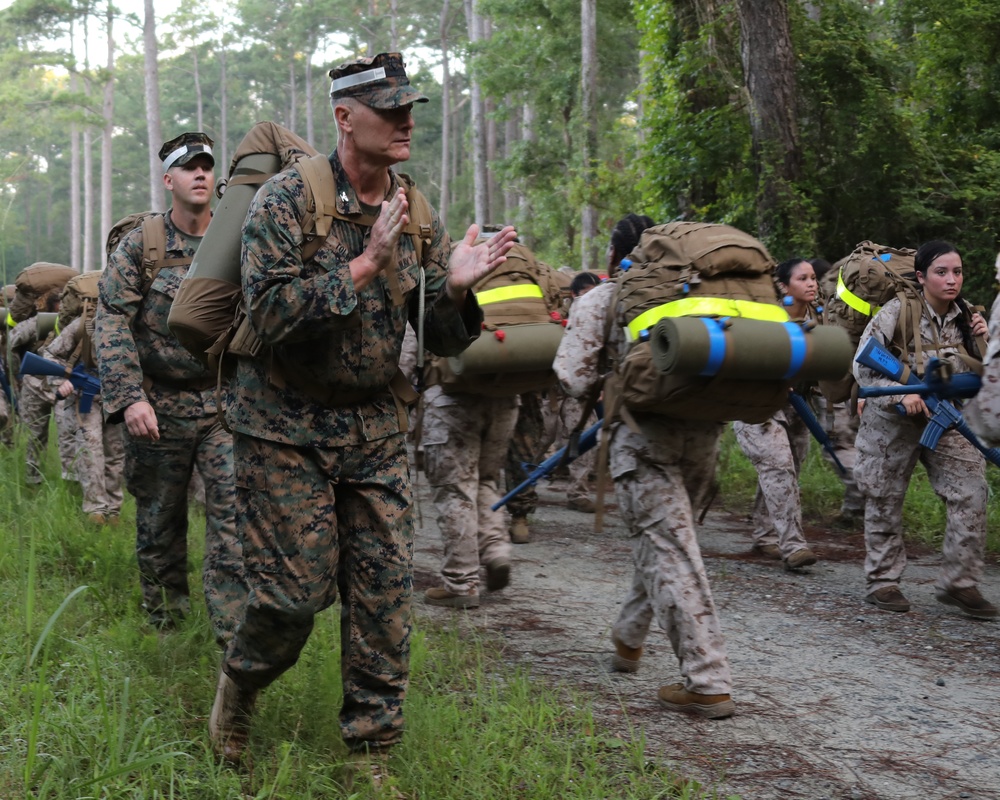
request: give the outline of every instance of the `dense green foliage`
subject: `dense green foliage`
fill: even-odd
[[[804,169],[795,193],[800,205],[794,229],[768,244],[776,257],[819,254],[835,262],[863,239],[911,247],[931,238],[949,238],[963,251],[967,270],[967,294],[984,303],[992,299],[993,265],[1000,228],[997,140],[1000,123],[999,59],[1000,7],[990,0],[912,0],[874,4],[850,0],[822,0],[807,5],[790,3],[793,42],[798,60],[799,130]],[[721,4],[714,20],[691,21],[696,2],[636,0],[637,17],[646,53],[648,120],[643,156],[647,202],[659,219],[677,216],[728,222],[753,231],[755,198],[744,86],[733,3]]]
[[[643,211],[661,220],[679,217],[724,221],[755,233],[760,197],[749,123],[750,97],[743,72],[737,0],[602,0],[598,4],[598,191],[587,190],[582,167],[580,7],[576,0],[480,0],[479,9],[489,20],[487,39],[470,46],[462,3],[452,0],[445,24],[452,84],[449,223],[453,234],[461,233],[474,214],[469,85],[477,79],[489,101],[497,138],[491,159],[493,221],[505,216],[550,264],[578,263],[581,208],[588,202],[597,206],[603,234],[627,211]],[[955,241],[966,258],[968,295],[989,303],[1000,218],[1000,7],[992,0],[818,0],[788,5],[794,54],[801,175],[787,190],[791,220],[767,242],[776,257],[819,254],[834,262],[865,238],[897,246],[914,246],[934,236]],[[196,126],[200,107],[204,127],[228,155],[254,121],[271,118],[306,135],[307,109],[312,108],[314,145],[328,151],[335,142],[325,72],[345,58],[389,48],[394,29],[417,84],[433,101],[417,108],[413,156],[406,167],[436,205],[442,182],[441,0],[407,3],[393,20],[388,1],[315,0],[275,3],[245,0],[209,9],[187,0],[158,26],[163,136]],[[17,0],[0,15],[0,261],[6,281],[32,260],[68,261],[71,125],[90,136],[94,244],[98,246],[97,216],[104,68],[84,58],[81,41],[89,41],[91,61],[105,60],[106,3],[95,0]],[[141,19],[119,13],[114,22],[113,217],[149,206]],[[222,105],[228,112],[226,142],[222,142]]]

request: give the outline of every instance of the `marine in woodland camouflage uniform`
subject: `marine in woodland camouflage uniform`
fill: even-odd
[[[121,424],[108,424],[104,421],[102,400],[100,394],[93,398],[91,409],[87,414],[81,411],[71,383],[65,379],[49,377],[49,384],[59,397],[65,398],[77,421],[77,472],[83,493],[82,510],[92,522],[117,524],[123,502],[124,438]],[[71,361],[83,337],[83,317],[78,317],[69,323],[55,339],[43,349],[42,356],[72,369],[77,365]]]
[[[234,431],[239,520],[250,592],[243,619],[225,655],[209,727],[216,753],[230,760],[239,759],[245,747],[255,695],[295,663],[312,629],[314,616],[340,599],[343,696],[340,733],[351,750],[385,747],[400,741],[403,723],[402,707],[408,680],[413,535],[410,486],[404,436],[407,409],[389,387],[397,372],[406,321],[417,322],[419,266],[413,236],[401,234],[407,207],[402,184],[390,165],[409,157],[412,102],[427,100],[408,85],[400,54],[381,54],[332,69],[334,111],[339,130],[337,150],[330,156],[338,211],[343,215],[379,214],[374,226],[334,219],[330,235],[311,261],[301,262],[302,221],[306,208],[303,178],[294,167],[272,178],[256,193],[243,230],[243,292],[250,319],[270,355],[268,359],[240,358],[227,418]],[[493,237],[484,247],[471,248],[475,227],[449,259],[450,240],[435,213],[422,259],[426,277],[425,347],[441,355],[459,354],[479,332],[482,314],[467,288],[500,263],[514,231]],[[388,270],[396,273],[404,299],[398,306],[392,300]]]
[[[633,554],[635,573],[612,633],[619,669],[634,671],[654,617],[667,636],[679,661],[686,696],[710,696],[721,699],[705,715],[726,716],[732,713],[731,676],[722,631],[695,533],[693,508],[700,504],[713,481],[719,441],[723,428],[722,424],[674,420],[663,417],[634,414],[641,431],[634,431],[620,421],[610,425],[610,469],[620,510],[634,540]],[[570,312],[569,323],[553,367],[567,393],[578,398],[587,395],[599,383],[602,351],[624,353],[626,346],[621,329],[614,325],[606,342],[606,324],[616,284],[607,282],[574,301]],[[660,701],[677,695],[679,686],[661,688]],[[684,707],[663,703],[674,710],[697,710],[684,703]]]
[[[521,394],[516,423],[506,454],[504,469],[506,491],[510,492],[528,478],[528,472],[523,465],[534,465],[541,460],[541,450],[545,442],[545,419],[543,409],[546,399],[545,393],[534,391]],[[538,503],[538,494],[535,486],[528,486],[506,504],[512,518],[510,532],[511,539],[516,543],[525,543],[529,541],[530,534],[526,519],[536,511]]]
[[[903,504],[910,477],[918,460],[925,466],[932,489],[946,502],[947,518],[943,546],[943,563],[935,584],[937,598],[948,605],[959,605],[951,595],[972,589],[978,597],[977,586],[982,576],[986,529],[987,489],[984,458],[962,435],[952,430],[945,432],[933,451],[918,443],[927,423],[923,414],[903,416],[894,409],[901,395],[865,400],[857,442],[856,478],[866,497],[865,521],[867,600],[875,605],[890,611],[908,611],[909,603],[898,590],[906,562],[902,523]],[[925,304],[918,327],[924,352],[940,358],[958,352],[963,340],[958,306],[953,301],[942,317]],[[868,325],[859,342],[859,354],[872,337],[885,346],[891,344],[901,312],[900,299],[890,300]],[[854,373],[861,386],[890,386],[898,384],[855,362]],[[916,357],[911,346],[907,356],[910,368],[917,369]],[[951,359],[955,372],[967,371],[965,363]],[[996,616],[996,609],[987,604],[993,611],[983,616]],[[921,258],[919,250],[916,259],[918,266]]]
[[[144,605],[153,625],[169,626],[185,613],[190,603],[187,573],[188,487],[194,469],[200,472],[206,484],[206,519],[203,588],[215,638],[223,645],[231,636],[247,591],[242,576],[240,539],[236,536],[232,441],[217,417],[215,375],[182,346],[166,325],[171,305],[201,238],[179,231],[174,217],[199,218],[211,199],[212,173],[211,139],[200,133],[187,133],[166,143],[159,153],[165,169],[164,182],[174,193],[174,206],[163,216],[166,232],[165,260],[179,259],[188,263],[162,266],[145,295],[142,227],[137,227],[124,236],[100,279],[95,334],[105,416],[110,424],[125,420],[126,486],[136,499],[137,534],[136,547]]]

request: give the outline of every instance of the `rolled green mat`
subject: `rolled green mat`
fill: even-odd
[[[177,292],[168,316],[168,327],[186,349],[202,359],[206,350],[232,323],[241,287],[241,231],[250,205],[260,184],[233,182],[236,178],[260,175],[267,177],[281,170],[281,160],[277,155],[269,153],[253,153],[242,157],[233,173],[185,278]]]
[[[674,317],[661,319],[651,331],[651,354],[654,365],[660,372],[678,375],[714,375],[743,380],[837,380],[849,371],[854,352],[847,332],[836,326],[815,326],[808,330],[795,323],[783,323],[741,318]]]
[[[40,341],[48,336],[55,328],[59,316],[57,312],[41,312],[37,314],[36,329],[36,340]]]
[[[555,323],[535,323],[508,326],[496,331],[485,330],[460,356],[448,358],[448,365],[456,375],[465,375],[507,372],[531,372],[551,369],[553,361],[563,334],[562,326]]]

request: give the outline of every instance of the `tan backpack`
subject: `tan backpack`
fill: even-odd
[[[163,267],[186,266],[192,264],[192,258],[186,256],[169,259],[165,258],[166,244],[166,232],[164,215],[158,212],[144,211],[129,215],[116,222],[109,231],[106,241],[106,253],[109,257],[117,248],[121,241],[129,232],[138,227],[142,227],[143,256],[141,294],[146,297],[158,273]]]
[[[82,318],[80,339],[69,361],[72,367],[79,359],[89,369],[95,369],[93,341],[94,324],[93,320],[98,298],[98,284],[103,271],[89,271],[76,276],[66,283],[61,296],[59,315],[59,327],[63,328],[78,317]]]
[[[561,312],[561,282],[552,268],[537,260],[533,252],[518,241],[508,253],[506,262],[472,288],[484,315],[483,332],[459,357],[433,359],[427,378],[429,384],[440,384],[447,393],[465,393],[498,396],[511,396],[530,391],[541,391],[555,384],[552,363],[563,334],[563,318]]]
[[[70,267],[64,265],[47,262],[37,262],[21,270],[15,279],[15,294],[8,307],[11,318],[16,322],[24,321],[40,310],[44,300],[50,293],[59,293],[69,280],[80,273]]]
[[[763,243],[731,226],[707,223],[675,222],[647,228],[615,279],[617,285],[608,324],[619,325],[630,343],[625,357],[612,365],[613,373],[605,387],[607,409],[628,419],[630,411],[659,414],[683,420],[763,422],[785,404],[790,382],[782,379],[750,380],[714,376],[663,374],[654,364],[650,339],[652,330],[660,319],[676,317],[731,317],[785,323],[790,319],[778,299],[773,280],[774,262]]]
[[[914,270],[915,250],[887,247],[866,240],[858,244],[852,253],[838,264],[835,289],[826,299],[823,314],[824,323],[846,329],[855,350],[868,323],[889,300],[899,297],[902,307],[890,350],[897,356],[904,356],[913,344],[916,349],[918,374],[922,374],[928,355],[923,352],[919,326],[924,306],[923,295]],[[856,383],[851,372],[838,381],[820,381],[820,389],[831,403],[850,400]],[[969,352],[964,345],[960,348],[962,355],[979,362],[985,350],[985,342],[979,341],[973,347],[979,352]]]

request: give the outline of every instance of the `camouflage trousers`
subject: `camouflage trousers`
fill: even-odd
[[[756,469],[759,478],[752,511],[753,539],[756,545],[778,545],[783,559],[807,547],[803,532],[799,485],[798,479],[802,464],[808,454],[810,433],[801,418],[789,407],[760,424],[734,422],[733,427],[738,445]]]
[[[144,606],[155,624],[172,616],[185,614],[189,604],[187,535],[188,531],[188,487],[192,471],[196,469],[203,475],[206,488],[206,509],[205,551],[202,572],[203,591],[215,639],[223,645],[230,639],[237,623],[247,593],[243,577],[241,544],[236,532],[232,437],[213,414],[205,417],[186,418],[158,414],[160,440],[153,442],[136,440],[125,434],[127,489],[135,496],[137,529],[136,548]]]
[[[866,494],[865,521],[866,561],[865,566],[868,592],[887,586],[898,586],[906,565],[906,554],[902,531],[903,502],[910,478],[918,460],[924,464],[932,489],[946,502],[947,518],[943,544],[943,564],[934,587],[942,590],[968,588],[977,585],[982,577],[986,530],[986,508],[988,496],[983,456],[960,434],[950,430],[942,436],[935,450],[922,447],[919,442],[926,420],[900,416],[876,407],[869,401],[863,411],[857,440],[858,456],[855,472],[859,485]]]
[[[545,456],[541,451],[545,444],[545,421],[542,407],[544,402],[542,394],[538,392],[530,392],[520,395],[520,402],[516,424],[506,455],[504,470],[506,491],[511,491],[529,476],[521,464],[525,463],[533,464]],[[527,517],[535,512],[538,502],[538,494],[533,486],[527,488],[506,504],[512,517]]]
[[[838,459],[845,469],[845,474],[835,468],[844,486],[844,495],[840,510],[840,514],[863,514],[865,505],[864,494],[858,486],[854,474],[857,452],[855,444],[861,417],[850,413],[849,403],[828,404],[822,396],[818,400],[819,411],[817,415],[829,436]],[[823,457],[832,464],[832,459],[824,448]]]
[[[108,425],[104,423],[101,399],[98,395],[93,401],[91,411],[85,414],[77,412],[77,444],[78,448],[77,471],[83,494],[82,510],[86,514],[100,514],[106,517],[119,516],[123,502],[124,444],[124,426],[120,424]]]
[[[55,416],[62,478],[69,481],[77,481],[76,466],[77,449],[76,428],[76,399],[57,400],[55,390],[44,377],[26,375],[22,381],[18,402],[18,413],[29,432],[26,460],[27,467],[26,480],[28,484],[38,484],[42,482],[41,460],[48,444],[50,416]]]
[[[0,444],[9,445],[12,441],[12,431],[11,408],[6,393],[0,388]],[[3,366],[0,366],[1,371]]]
[[[686,690],[706,694],[722,694],[731,692],[731,678],[725,643],[694,528],[693,508],[700,505],[713,482],[722,425],[716,424],[662,419],[642,422],[642,435],[620,423],[613,432],[610,447],[611,471],[622,516],[634,540],[633,550],[634,576],[613,629],[613,636],[629,647],[642,647],[654,617],[668,638],[678,659]]]
[[[546,418],[546,425],[552,427],[552,434],[549,438],[558,447],[562,447],[568,443],[570,435],[579,421],[585,409],[585,401],[567,396],[556,390],[552,391],[558,398],[558,405]],[[569,479],[567,489],[568,500],[591,499],[593,494],[589,477],[595,471],[598,448],[592,448],[571,461],[568,466]],[[584,426],[584,430],[597,422],[597,415],[592,411]]]
[[[424,469],[433,492],[433,499],[444,544],[444,561],[441,571],[444,587],[452,592],[466,594],[478,591],[480,566],[496,560],[510,560],[511,545],[503,510],[493,511],[490,507],[499,499],[498,482],[507,446],[515,425],[517,411],[516,398],[444,394],[438,386],[426,391],[423,423]]]
[[[341,734],[351,749],[394,744],[402,737],[403,704],[408,682],[411,617],[413,529],[404,434],[357,445],[327,448],[303,448],[235,434],[238,523],[244,542],[244,562],[249,591],[243,618],[223,660],[224,671],[242,686],[264,688],[295,663],[313,628],[315,615],[341,599],[341,670],[344,700],[340,713]]]

